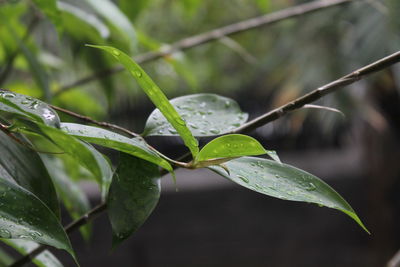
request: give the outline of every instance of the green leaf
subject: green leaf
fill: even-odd
[[[57,7],[57,0],[33,0],[33,1],[42,11],[55,25],[56,27],[60,27],[61,26],[60,13]]]
[[[232,160],[224,164],[231,174],[228,174],[223,168],[215,166],[209,168],[228,179],[242,186],[257,192],[280,199],[313,203],[342,211],[358,223],[365,231],[369,233],[368,231],[349,204],[333,189],[323,181],[313,175],[289,165],[278,163],[274,161],[259,158],[249,157],[245,157]]]
[[[31,97],[8,91],[0,89],[0,112],[2,111],[27,118],[39,122],[43,122],[48,125],[54,127],[58,128],[60,124],[60,120],[57,113],[47,104],[37,99]]]
[[[133,50],[136,43],[136,35],[135,30],[133,26],[129,20],[125,15],[112,1],[106,0],[85,0],[97,13],[103,17],[112,25],[118,30],[121,35],[127,40]]]
[[[113,246],[117,245],[127,238],[139,228],[151,214],[158,202],[160,195],[160,174],[157,166],[141,159],[133,157],[127,154],[121,153],[120,160],[115,176],[111,185],[107,203],[107,209],[113,231]]]
[[[70,135],[56,128],[53,128],[43,124],[39,123],[35,123],[28,121],[20,120],[17,122],[27,128],[19,128],[18,130],[22,132],[35,133],[42,135],[48,138],[64,152],[70,155],[79,162],[84,167],[88,170],[101,182],[102,172],[97,160],[90,149],[89,149],[77,139]]]
[[[14,260],[4,249],[0,248],[0,267],[7,267],[11,265],[14,261]]]
[[[41,157],[49,172],[56,186],[58,194],[64,205],[73,219],[77,219],[86,213],[90,210],[90,203],[87,197],[79,185],[68,176],[67,172],[63,163],[60,159],[53,156],[42,154]],[[91,233],[91,228],[89,223],[79,229],[81,232],[85,240],[89,240]]]
[[[32,241],[17,239],[1,239],[1,241],[17,250],[19,252],[23,255],[25,255],[29,253],[35,249],[39,246],[38,244]],[[49,251],[45,250],[37,256],[32,260],[34,264],[40,267],[61,267],[63,266],[59,260]]]
[[[68,251],[73,257],[74,255],[71,245],[67,236],[58,220],[51,210],[41,201],[31,193],[19,186],[0,177],[0,237],[10,239],[23,239],[33,241],[51,246]]]
[[[88,142],[107,147],[123,152],[127,153],[151,162],[160,166],[165,169],[169,171],[173,170],[170,164],[165,160],[155,153],[147,144],[143,139],[139,138],[129,138],[111,131],[106,130],[101,128],[71,123],[62,123],[61,128],[67,133]]]
[[[248,114],[242,112],[237,102],[231,99],[213,94],[193,94],[172,99],[170,102],[178,111],[180,115],[184,118],[194,136],[212,136],[227,133],[247,122]],[[147,120],[144,133],[145,136],[154,136],[156,135],[171,136],[177,135],[177,133],[168,121],[162,115],[160,111],[157,109],[152,112]]]
[[[199,150],[198,147],[198,142],[193,136],[191,132],[186,125],[186,122],[182,119],[178,113],[158,86],[154,82],[144,71],[141,67],[137,64],[127,55],[121,51],[115,48],[107,46],[100,46],[88,45],[91,47],[98,48],[106,51],[112,55],[128,70],[148,96],[155,105],[176,130],[183,140],[185,144],[190,150],[194,158],[196,156]]]
[[[18,143],[4,133],[0,131],[0,167],[3,178],[11,177],[16,183],[27,190],[32,193],[47,205],[52,210],[55,215],[59,216],[60,212],[58,202],[56,191],[46,168],[37,153]],[[8,175],[4,175],[5,171]]]
[[[237,134],[232,134],[230,135],[225,135],[212,140],[203,147],[197,156],[195,160],[196,162],[209,160],[210,159],[227,158],[231,158],[243,156],[248,156],[266,154],[267,152],[259,142],[255,139],[249,136]]]

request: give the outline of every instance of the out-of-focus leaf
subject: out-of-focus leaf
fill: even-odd
[[[128,0],[122,0],[118,1],[120,9],[124,12],[131,21],[134,21],[136,18],[151,1],[149,0],[134,0],[136,1]]]
[[[27,240],[15,239],[1,239],[1,241],[17,250],[19,252],[23,255],[25,255],[29,253],[39,246],[36,242],[31,241]],[[61,263],[50,251],[46,250],[45,250],[37,256],[32,260],[34,264],[40,267],[64,267]]]
[[[45,103],[37,99],[27,96],[16,93],[11,92],[0,89],[0,112],[2,111],[21,116],[28,118],[35,121],[42,122],[50,126],[59,128],[60,121],[57,113]]]
[[[56,27],[61,27],[60,13],[57,7],[57,0],[33,0],[33,1],[49,19],[53,22]]]
[[[203,147],[200,151],[195,160],[198,162],[207,160],[211,159],[224,158],[231,158],[243,156],[252,156],[266,154],[267,152],[261,144],[255,139],[249,136],[238,134],[231,134],[229,135],[225,135],[212,140]]]
[[[94,10],[103,17],[111,24],[118,29],[119,33],[126,38],[132,49],[135,45],[137,40],[136,41],[136,36],[135,31],[133,26],[129,20],[125,15],[112,1],[106,0],[86,0],[87,4],[88,2]]]
[[[196,156],[199,150],[198,146],[198,142],[193,136],[191,132],[187,126],[185,121],[181,117],[158,86],[154,82],[144,71],[142,68],[127,55],[121,51],[115,48],[108,46],[96,46],[90,45],[90,47],[98,48],[104,50],[112,55],[128,70],[151,100],[174,128],[181,137],[186,145],[190,150],[194,158]]]
[[[137,138],[129,138],[124,136],[101,128],[71,123],[62,123],[61,128],[67,133],[88,142],[111,148],[138,157],[156,164],[169,171],[173,171],[171,165],[165,160],[158,155],[152,150],[148,146],[143,139]]]
[[[63,2],[58,2],[58,8],[63,11],[72,14],[72,15],[96,29],[102,38],[108,38],[110,34],[110,32],[107,26],[98,18],[93,14],[88,12],[69,3]]]
[[[0,131],[0,169],[2,169],[1,173],[8,173],[8,177],[2,176],[4,178],[12,177],[12,178],[16,183],[30,192],[43,201],[56,216],[59,217],[60,213],[56,192],[51,179],[42,161],[37,153],[18,143],[4,133]]]
[[[231,99],[213,94],[194,94],[171,99],[171,104],[176,108],[191,130],[194,136],[210,136],[222,134],[229,132],[245,123],[248,117],[248,114],[242,112],[237,102]],[[144,133],[145,136],[158,135],[174,136],[178,134],[176,131],[171,125],[162,115],[160,111],[157,109],[152,112],[147,120]]]
[[[72,180],[68,176],[62,161],[55,157],[48,155],[42,154],[41,157],[47,168],[56,186],[58,194],[60,197],[64,205],[70,214],[73,219],[76,219],[83,215],[90,210],[90,203],[87,197],[77,183]],[[81,233],[85,240],[89,240],[91,233],[91,224],[87,224],[80,228]]]
[[[242,157],[225,163],[226,168],[229,170],[229,175],[223,168],[216,166],[210,166],[209,168],[224,177],[244,187],[257,192],[280,199],[313,203],[335,209],[341,211],[349,216],[359,224],[365,231],[369,233],[355,212],[351,207],[337,192],[324,182],[315,176],[292,166],[265,159],[250,157]]]
[[[0,177],[0,237],[8,239],[23,239],[44,244],[68,251],[73,256],[75,256],[68,238],[61,224],[51,210],[41,201],[31,193],[21,187],[6,180]]]
[[[5,251],[1,248],[0,249],[0,267],[7,267],[11,265],[13,263],[14,259]]]
[[[120,161],[108,195],[107,206],[108,213],[113,231],[113,246],[117,245],[127,238],[139,228],[151,214],[158,202],[160,195],[160,174],[157,166],[141,159],[133,157],[127,154],[121,153]]]

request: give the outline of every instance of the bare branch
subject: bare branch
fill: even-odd
[[[328,8],[356,1],[357,0],[318,0],[315,1],[291,7],[275,12],[246,20],[226,26],[204,33],[183,39],[174,43],[159,51],[145,53],[134,58],[139,64],[149,62],[171,54],[175,52],[184,50],[228,36],[236,34],[262,26],[269,25],[291,18],[293,18]],[[123,67],[117,67],[115,68],[107,69],[96,73],[67,85],[63,86],[55,95],[61,94],[73,88],[114,74],[122,71]]]

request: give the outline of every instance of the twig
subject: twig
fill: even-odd
[[[164,57],[178,51],[184,50],[228,36],[259,27],[261,26],[270,25],[286,19],[293,18],[320,10],[356,1],[357,0],[319,0],[303,4],[302,4],[264,15],[215,29],[211,31],[183,39],[172,44],[159,51],[150,52],[134,57],[135,61],[141,64]],[[115,67],[98,72],[69,84],[62,87],[59,91],[55,93],[55,96],[59,95],[73,88],[90,82],[99,79],[103,78],[122,71],[123,67]]]
[[[399,267],[400,265],[400,249],[390,260],[387,265],[387,267]]]
[[[371,64],[357,70],[330,83],[320,87],[309,93],[269,112],[250,121],[231,132],[234,133],[239,133],[248,132],[277,119],[290,112],[300,108],[319,99],[328,94],[333,92],[342,87],[353,83],[361,79],[365,76],[381,70],[394,64],[400,61],[400,51],[399,51],[391,55],[381,59]]]

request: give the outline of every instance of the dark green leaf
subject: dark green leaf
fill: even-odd
[[[119,134],[101,128],[71,123],[62,123],[62,129],[69,134],[77,137],[88,142],[93,143],[121,151],[154,163],[160,166],[169,171],[173,171],[171,165],[165,160],[158,155],[151,149],[148,146],[143,139],[139,138],[129,138]]]
[[[7,91],[0,89],[0,111],[2,111],[16,115],[25,117],[38,122],[43,122],[48,125],[54,127],[59,127],[60,123],[60,120],[57,113],[45,103],[37,99],[27,96],[12,92]]]
[[[194,94],[175,98],[170,101],[173,106],[178,110],[178,112],[186,122],[194,136],[212,136],[227,133],[245,123],[248,117],[248,114],[241,111],[239,106],[234,100],[213,94]],[[150,115],[146,123],[144,135],[148,136],[153,135],[162,135],[171,136],[178,135],[176,131],[166,119],[162,115],[158,109],[156,109]]]
[[[160,194],[160,174],[157,166],[141,159],[133,157],[127,154],[121,153],[120,162],[111,186],[107,201],[108,213],[111,223],[113,231],[113,246],[117,245],[127,238],[133,233],[142,225],[152,212],[158,202]]]
[[[23,255],[25,255],[29,253],[39,246],[38,244],[32,241],[17,239],[1,239],[1,241],[12,247],[22,254]],[[32,260],[37,266],[42,267],[61,267],[63,266],[59,260],[50,252],[47,250],[45,250],[37,256]]]
[[[360,225],[364,230],[368,232],[364,225],[351,207],[337,192],[324,182],[315,176],[289,165],[278,163],[274,161],[258,158],[248,157],[244,157],[230,161],[225,164],[230,173],[229,175],[223,168],[215,166],[208,167],[212,170],[232,181],[240,185],[260,193],[274,197],[286,200],[298,201],[312,203],[336,209],[341,211],[348,215]]]
[[[144,71],[142,68],[127,55],[121,51],[115,48],[107,46],[94,46],[90,45],[90,47],[98,48],[106,51],[112,55],[128,70],[151,100],[164,116],[173,127],[183,140],[185,144],[190,150],[194,158],[196,156],[199,150],[198,146],[198,142],[193,136],[191,132],[188,128],[185,121],[181,117],[158,86],[154,82]]]
[[[32,193],[42,201],[58,216],[60,212],[56,192],[51,179],[45,167],[38,154],[30,149],[16,142],[4,133],[0,131],[0,167],[3,179],[11,177],[16,183],[27,190]],[[5,171],[9,175],[4,175]]]
[[[237,134],[233,134],[229,135],[225,135],[212,140],[203,147],[195,159],[197,162],[211,159],[224,158],[230,158],[244,156],[250,156],[257,155],[266,154],[267,152],[259,142],[255,139],[249,136]]]
[[[60,13],[57,7],[57,0],[33,0],[33,1],[43,12],[55,25],[55,26],[59,27],[61,26]]]
[[[72,255],[74,255],[71,245],[67,236],[58,220],[51,210],[41,201],[31,193],[21,187],[6,180],[0,176],[0,237],[10,239],[23,239],[33,241],[51,246],[68,251]]]

